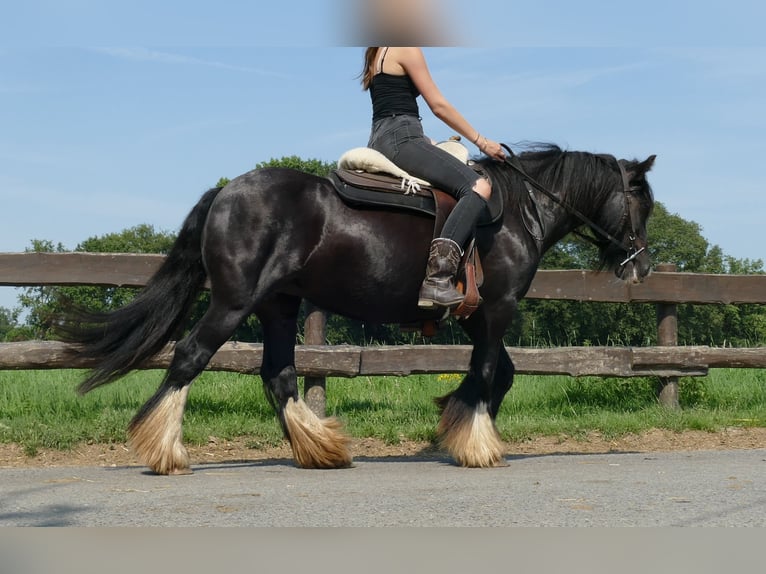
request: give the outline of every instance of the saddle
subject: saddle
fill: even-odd
[[[341,198],[348,204],[358,208],[397,210],[411,211],[434,218],[434,237],[438,237],[449,214],[456,204],[456,200],[450,195],[434,187],[427,181],[412,176],[397,166],[381,153],[369,148],[355,148],[343,154],[338,162],[338,168],[330,173],[329,178]],[[463,302],[449,313],[459,318],[467,318],[477,309],[481,301],[478,289],[483,283],[483,272],[473,238],[465,252],[458,271],[457,287],[465,296]],[[480,226],[490,225],[500,220],[503,212],[502,193],[493,193],[486,212],[479,221]],[[484,176],[477,166],[468,160],[468,150],[458,141],[453,139],[436,144],[467,164],[475,168],[478,174]],[[432,321],[418,327],[426,337],[435,334],[437,325]]]
[[[438,207],[445,200],[442,196],[454,200],[450,195],[433,187],[431,183],[411,175],[397,166],[382,154],[370,148],[363,147],[350,150],[343,154],[339,160],[337,169],[332,171],[329,176],[339,195],[346,203],[356,207],[412,211],[432,217],[437,217]],[[488,209],[478,222],[479,226],[491,225],[499,221],[503,214],[503,197],[501,193],[493,193],[488,204]],[[478,175],[486,177],[478,165],[468,160],[468,149],[457,141],[451,140],[436,144],[476,170]]]

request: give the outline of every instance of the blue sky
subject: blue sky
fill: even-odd
[[[170,1],[125,3],[79,0],[61,2],[34,0],[0,6],[0,231],[0,252],[24,251],[33,239],[47,239],[72,249],[85,239],[148,222],[160,230],[176,230],[199,196],[222,176],[234,177],[269,159],[290,155],[333,161],[346,149],[366,144],[369,127],[369,97],[357,85],[363,50],[350,46],[349,21],[341,12],[351,0],[287,3]],[[456,2],[445,2],[445,13],[457,46],[425,49],[433,77],[449,100],[485,135],[505,142],[546,141],[571,149],[610,153],[625,158],[659,157],[650,178],[657,199],[684,218],[699,223],[706,239],[736,258],[766,259],[766,246],[760,237],[764,208],[766,137],[766,48],[759,29],[766,18],[763,2],[645,1],[639,5],[592,1],[519,3],[508,0],[474,0],[470,13],[458,11]],[[438,140],[452,135],[421,103],[427,133]],[[17,292],[10,288],[0,288],[0,307],[15,307]]]

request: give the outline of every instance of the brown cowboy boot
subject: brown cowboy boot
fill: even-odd
[[[418,304],[418,308],[429,309],[437,306],[446,307],[452,307],[459,304],[465,296],[455,288],[455,279],[462,254],[462,249],[455,241],[445,238],[437,238],[432,241],[430,249],[425,278],[420,290]]]

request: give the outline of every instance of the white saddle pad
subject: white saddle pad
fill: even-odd
[[[397,166],[380,152],[367,147],[359,147],[346,151],[338,161],[338,167],[342,169],[362,171],[370,173],[386,173],[420,185],[430,186],[430,183],[422,179],[412,176]],[[469,153],[467,148],[462,144],[454,140],[450,140],[435,144],[457,158],[464,163],[468,163]]]

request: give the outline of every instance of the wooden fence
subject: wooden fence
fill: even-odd
[[[617,280],[613,274],[588,271],[538,271],[526,298],[613,302],[656,303],[659,346],[653,347],[610,347],[508,348],[519,373],[613,376],[658,376],[661,383],[660,400],[671,407],[678,404],[677,377],[705,375],[709,368],[722,367],[766,368],[766,348],[733,349],[698,346],[677,346],[677,326],[676,303],[721,304],[766,303],[766,275],[745,276],[677,273],[672,265],[662,265],[641,284],[629,284]],[[357,347],[348,345],[324,346],[324,313],[315,309],[308,314],[304,332],[306,344],[296,349],[296,366],[300,375],[306,376],[305,392],[308,403],[318,412],[324,411],[324,376],[401,375],[416,373],[461,373],[467,370],[470,353],[469,346],[421,345]],[[0,286],[86,285],[142,287],[164,259],[160,255],[67,253],[0,253]],[[86,360],[65,358],[65,343],[33,341],[0,344],[0,369],[76,368],[89,366]],[[211,361],[209,369],[253,373],[260,367],[262,346],[230,342],[223,346]],[[173,348],[170,344],[165,350],[146,363],[142,368],[165,368]]]

